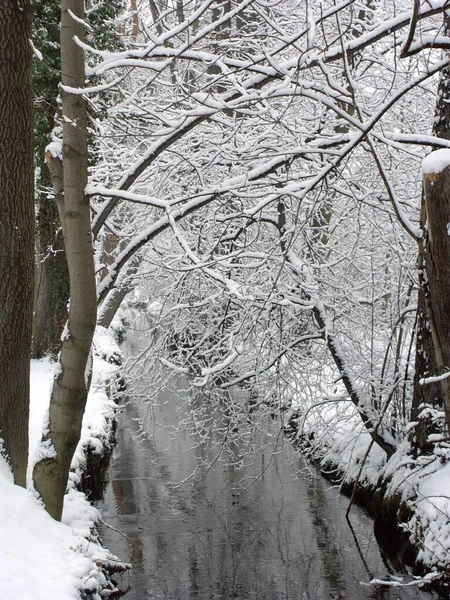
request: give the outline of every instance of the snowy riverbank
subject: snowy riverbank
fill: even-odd
[[[84,495],[76,489],[86,465],[86,458],[88,447],[92,453],[101,453],[109,449],[114,417],[117,406],[108,394],[109,383],[117,370],[117,365],[111,363],[120,356],[119,348],[104,329],[99,328],[94,339],[95,348],[93,378],[83,422],[82,436],[74,457],[68,495],[66,494],[62,523],[55,522],[45,511],[30,486],[27,490],[14,485],[11,473],[5,461],[0,457],[0,536],[2,543],[0,550],[0,600],[46,600],[51,597],[60,600],[76,600],[82,597],[98,600],[109,595],[112,590],[106,576],[107,571],[124,568],[121,562],[101,546],[93,528],[101,516]],[[41,434],[42,425],[48,406],[55,364],[46,359],[31,362],[30,451],[29,482],[33,463],[33,455]]]
[[[447,439],[435,439],[433,454],[413,457],[410,451],[410,445],[406,437],[390,460],[386,462],[386,454],[375,444],[371,443],[371,439],[351,403],[319,403],[308,411],[294,410],[291,417],[296,433],[296,440],[321,467],[324,474],[341,483],[342,489],[351,494],[356,481],[358,492],[355,499],[363,502],[375,516],[387,517],[391,524],[396,524],[406,534],[416,553],[415,559],[419,573],[427,573],[426,579],[441,578],[448,579],[450,571],[450,465],[449,461],[450,445]]]

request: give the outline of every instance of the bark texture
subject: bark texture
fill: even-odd
[[[16,484],[25,485],[28,445],[29,379],[33,291],[34,251],[33,231],[34,227],[34,206],[33,129],[31,83],[31,0],[4,0],[0,13],[1,48],[0,67],[0,301],[0,435],[4,442],[4,448],[10,459]]]
[[[441,411],[444,403],[442,392],[448,393],[443,388],[444,384],[438,382],[421,385],[421,379],[437,375],[442,372],[442,358],[438,359],[439,349],[434,345],[440,341],[437,336],[433,305],[436,292],[436,285],[443,280],[438,273],[438,280],[431,285],[434,291],[433,297],[430,296],[429,278],[433,276],[433,269],[429,273],[428,266],[432,267],[435,259],[428,253],[433,251],[436,241],[430,243],[427,221],[436,206],[439,211],[448,210],[448,197],[444,196],[440,201],[432,189],[434,182],[424,178],[422,194],[420,226],[425,235],[419,243],[418,263],[419,283],[417,322],[417,333],[413,395],[411,415],[411,421],[419,423],[414,430],[414,445],[421,451],[429,451],[432,447],[428,441],[428,434],[437,432],[435,420],[425,413],[419,418],[423,408],[427,406]],[[433,134],[444,139],[450,139],[450,68],[445,68],[440,75],[436,104]],[[444,35],[450,35],[450,17],[444,17]],[[445,181],[441,178],[439,189],[445,194]],[[445,245],[449,238],[445,230],[443,239]],[[447,425],[450,424],[447,408]],[[439,228],[434,232],[440,234]],[[427,203],[427,187],[429,200]],[[447,293],[443,288],[442,293]]]
[[[33,60],[34,119],[35,125],[35,159],[37,168],[36,179],[36,238],[37,258],[32,350],[32,358],[40,358],[49,353],[56,359],[60,346],[61,335],[67,319],[67,308],[69,297],[69,278],[59,217],[55,199],[49,190],[52,186],[51,175],[46,165],[45,149],[51,140],[51,133],[57,123],[55,118],[60,112],[58,101],[60,77],[60,53],[59,49],[60,27],[60,0],[39,0],[34,2],[33,22],[34,43],[43,54],[44,60]]]
[[[424,175],[423,184],[427,225],[424,252],[424,268],[427,291],[426,297],[428,321],[434,348],[434,357],[437,370],[433,375],[442,375],[450,372],[450,230],[450,166],[436,174]],[[442,401],[446,417],[447,425],[450,425],[450,378],[446,377],[439,382]]]
[[[62,341],[59,371],[54,383],[50,404],[48,434],[45,439],[47,449],[33,470],[34,486],[41,496],[50,515],[60,521],[71,462],[80,436],[90,377],[90,349],[96,322],[96,291],[89,203],[84,191],[87,181],[88,152],[87,147],[86,105],[82,95],[66,92],[62,86],[61,92],[64,121],[63,132],[63,194],[57,194],[58,166],[54,163],[52,177],[62,224],[70,282],[70,304],[68,322]],[[82,89],[85,80],[83,51],[74,41],[75,36],[84,41],[84,0],[61,0],[61,55],[62,85]]]
[[[98,325],[109,328],[125,297],[132,291],[132,288],[123,287],[119,289],[113,289],[102,304],[99,312]]]
[[[32,358],[41,358],[47,354],[51,354],[56,358],[60,343],[61,336],[67,317],[67,305],[69,297],[69,279],[62,235],[59,229],[59,221],[55,199],[43,193],[39,195],[39,205],[37,241],[40,250],[36,285],[33,330]],[[45,180],[42,176],[41,183]]]
[[[38,274],[35,292],[32,352],[32,358],[41,358],[47,354],[51,354],[56,358],[60,345],[61,336],[67,319],[67,307],[70,294],[69,277],[62,233],[56,233],[55,226],[59,228],[60,219],[59,214],[63,209],[64,189],[62,161],[58,158],[54,157],[49,153],[45,153],[46,166],[45,171],[54,193],[53,197],[40,198],[38,218],[38,234],[41,251],[40,255],[42,261],[38,268]]]

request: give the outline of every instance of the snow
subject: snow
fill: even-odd
[[[423,531],[423,542],[417,558],[426,564],[441,568],[449,566],[450,544],[450,464],[443,465],[437,460],[429,464],[428,469],[432,471],[424,477],[420,478],[417,485],[417,498],[415,503],[416,509],[413,517],[406,526],[413,536],[416,530]]]
[[[426,378],[422,378],[418,381],[420,385],[425,385],[431,383],[442,381],[450,377],[450,372],[447,372],[443,374],[438,376],[431,376]]]
[[[40,61],[44,60],[43,59],[43,56],[39,49],[36,48],[32,40],[30,38],[29,42],[34,56]]]
[[[429,436],[429,441],[434,444],[434,452],[414,458],[410,453],[411,446],[406,434],[393,456],[387,462],[385,453],[374,443],[366,457],[372,437],[364,427],[351,403],[337,397],[335,401],[320,401],[307,410],[295,401],[293,408],[301,411],[298,421],[299,430],[310,440],[313,432],[318,442],[316,448],[312,440],[311,455],[327,470],[331,467],[342,475],[342,481],[350,484],[358,480],[361,486],[374,489],[381,477],[388,482],[387,495],[398,495],[408,506],[412,515],[407,522],[400,523],[400,527],[410,533],[410,540],[418,549],[417,561],[430,571],[429,576],[433,577],[450,568],[450,462],[450,440],[441,435],[433,434]]]
[[[57,140],[54,140],[46,146],[45,151],[49,153],[50,153],[53,158],[62,158],[62,143]]]
[[[343,475],[343,481],[348,482],[355,481],[358,477],[361,464],[371,443],[371,437],[369,433],[364,427],[356,410],[350,402],[344,400],[339,395],[318,403],[305,417],[300,423],[303,431],[307,436],[314,431],[318,439],[326,439],[317,457],[323,466],[334,464]],[[367,457],[363,471],[360,478],[360,482],[370,486],[375,486],[385,462],[385,453],[377,445],[373,444]]]
[[[30,600],[45,600],[49,598],[57,598],[61,600],[77,599],[82,577],[88,577],[95,566],[92,560],[78,550],[77,546],[83,544],[83,540],[71,527],[55,521],[44,511],[39,501],[28,491],[13,484],[11,475],[3,459],[0,458],[0,487],[2,491],[0,518],[0,535],[2,542],[0,549],[0,599],[5,600],[11,599]]]
[[[450,149],[442,148],[431,153],[424,158],[422,162],[422,170],[424,174],[436,174],[441,172],[450,165]]]
[[[108,396],[108,383],[119,367],[108,362],[111,355],[120,356],[120,351],[108,333],[102,328],[95,337],[95,349],[93,379],[83,423],[82,435],[72,463],[73,472],[65,500],[62,523],[56,522],[47,514],[32,488],[24,489],[15,485],[9,467],[4,458],[0,457],[0,540],[0,600],[46,600],[51,597],[60,600],[79,600],[81,590],[91,592],[93,600],[99,600],[102,588],[110,588],[101,566],[121,562],[101,546],[93,528],[100,518],[100,514],[88,501],[85,495],[75,489],[75,484],[80,478],[85,462],[85,450],[89,446],[98,452],[108,445],[112,423],[117,406]],[[29,430],[30,436],[30,463],[27,480],[31,480],[32,465],[36,458],[42,431],[48,427],[48,406],[52,383],[57,366],[48,359],[31,361],[31,397]]]
[[[69,8],[67,11],[67,12],[72,18],[75,21],[83,25],[86,29],[93,30],[93,28],[83,19],[74,14]]]
[[[137,203],[161,208],[168,209],[173,202],[161,200],[155,197],[118,190],[109,189],[101,186],[87,185],[85,188],[85,194],[88,196],[93,196],[97,195],[102,196],[108,196],[126,200]]]

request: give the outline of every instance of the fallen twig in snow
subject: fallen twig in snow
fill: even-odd
[[[394,587],[405,587],[418,586],[430,583],[433,581],[442,577],[442,573],[431,572],[421,577],[417,578],[409,582],[404,583],[400,580],[390,580],[392,581],[377,579],[372,579],[369,583],[361,582],[361,584],[367,586],[376,585],[380,585]]]

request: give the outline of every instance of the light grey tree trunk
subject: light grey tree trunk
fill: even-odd
[[[132,290],[132,288],[124,287],[119,289],[114,288],[109,294],[101,306],[99,313],[98,325],[108,328],[111,324],[124,299]]]
[[[70,304],[68,322],[62,341],[59,370],[55,379],[50,403],[48,433],[45,439],[47,452],[35,466],[33,476],[35,488],[41,496],[49,513],[60,521],[71,461],[80,437],[81,427],[87,396],[90,370],[90,349],[96,321],[96,290],[89,203],[84,191],[87,181],[87,134],[85,101],[81,95],[68,92],[61,88],[63,120],[63,194],[58,194],[58,199],[70,280]],[[85,78],[83,50],[74,42],[74,37],[84,41],[84,28],[80,20],[84,20],[84,0],[61,0],[61,59],[62,85],[77,88],[83,87]]]
[[[4,443],[4,449],[10,460],[16,484],[25,486],[28,448],[29,385],[33,290],[34,252],[34,202],[33,129],[31,84],[31,18],[32,10],[30,0],[3,0],[0,12],[1,47],[0,68],[0,303],[0,436]]]

